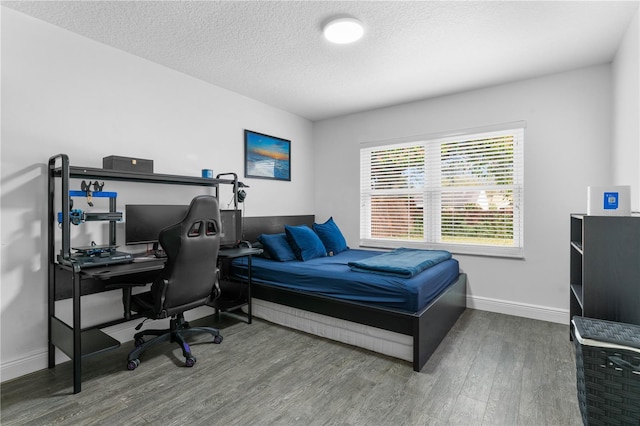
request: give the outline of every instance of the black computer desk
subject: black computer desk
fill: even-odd
[[[149,261],[118,264],[82,268],[75,263],[67,264],[51,264],[53,280],[49,282],[49,293],[55,296],[49,299],[49,321],[48,368],[55,368],[55,347],[59,348],[65,354],[70,357],[73,364],[73,373],[74,393],[81,392],[81,360],[85,357],[119,347],[120,342],[99,329],[134,319],[127,312],[122,318],[83,329],[81,321],[81,297],[86,295],[135,286],[145,285],[153,281],[164,267],[165,259],[155,259]],[[56,316],[55,302],[63,299],[72,299],[72,323],[69,325]]]
[[[55,296],[49,300],[49,326],[48,364],[49,368],[55,368],[55,347],[59,349],[72,359],[73,366],[74,393],[81,392],[81,362],[82,358],[120,347],[120,342],[99,329],[142,317],[138,314],[131,315],[126,302],[133,287],[146,285],[153,282],[163,269],[167,258],[152,258],[137,258],[131,263],[107,265],[81,268],[76,264],[52,264],[54,278],[49,284],[49,292]],[[121,318],[82,329],[81,321],[81,296],[109,291],[123,289],[124,313]],[[250,265],[252,255],[261,254],[261,249],[241,247],[219,251],[219,259],[228,258],[247,257]],[[70,326],[55,315],[55,301],[72,299],[72,323]],[[250,298],[251,276],[249,271],[247,286],[248,298],[248,322],[251,323],[251,307]],[[219,307],[213,302],[211,306],[220,311]]]

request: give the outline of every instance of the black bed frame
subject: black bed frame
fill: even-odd
[[[367,305],[355,302],[350,302],[310,293],[273,287],[254,282],[251,289],[252,297],[270,302],[395,332],[413,337],[413,370],[419,372],[466,308],[466,274],[461,273],[456,281],[435,298],[429,305],[419,312],[410,313]],[[270,234],[284,232],[284,225],[313,225],[314,215],[303,216],[284,216],[248,217],[243,219],[243,239],[253,243],[261,233]]]

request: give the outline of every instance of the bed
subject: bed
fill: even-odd
[[[466,274],[460,273],[457,261],[453,259],[445,260],[413,277],[397,278],[379,274],[351,271],[348,264],[382,253],[365,250],[350,249],[330,257],[324,257],[305,261],[279,262],[258,257],[252,258],[252,307],[253,315],[271,322],[370,350],[411,362],[415,371],[420,371],[466,307]],[[244,217],[243,236],[246,241],[255,242],[260,234],[275,234],[284,232],[285,225],[313,225],[315,216],[299,216]],[[233,261],[230,270],[231,277],[242,280],[247,276],[247,259],[241,258]],[[434,284],[427,286],[423,284],[427,278]],[[345,286],[350,290],[344,293]]]

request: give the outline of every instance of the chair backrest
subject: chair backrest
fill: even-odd
[[[214,288],[217,284],[218,275],[217,260],[220,242],[220,217],[218,200],[212,196],[204,195],[195,197],[192,201],[186,216],[181,222],[163,229],[159,236],[159,241],[167,255],[167,263],[160,277],[161,282],[153,285],[158,287],[154,289],[155,311],[161,310],[169,316],[206,304],[211,298]]]

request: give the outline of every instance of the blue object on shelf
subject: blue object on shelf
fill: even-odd
[[[604,198],[603,209],[608,210],[614,210],[618,209],[619,192],[604,192]]]
[[[91,192],[91,196],[93,197],[100,198],[117,198],[117,192],[99,191],[95,191],[97,192]],[[87,197],[87,193],[86,191],[76,190],[70,190],[69,192],[69,196],[72,197]]]
[[[84,222],[84,215],[82,210],[78,209],[74,209],[69,212],[69,214],[70,222],[75,225],[79,225],[80,223]],[[63,214],[62,212],[58,212],[58,223],[61,224],[63,220]]]

